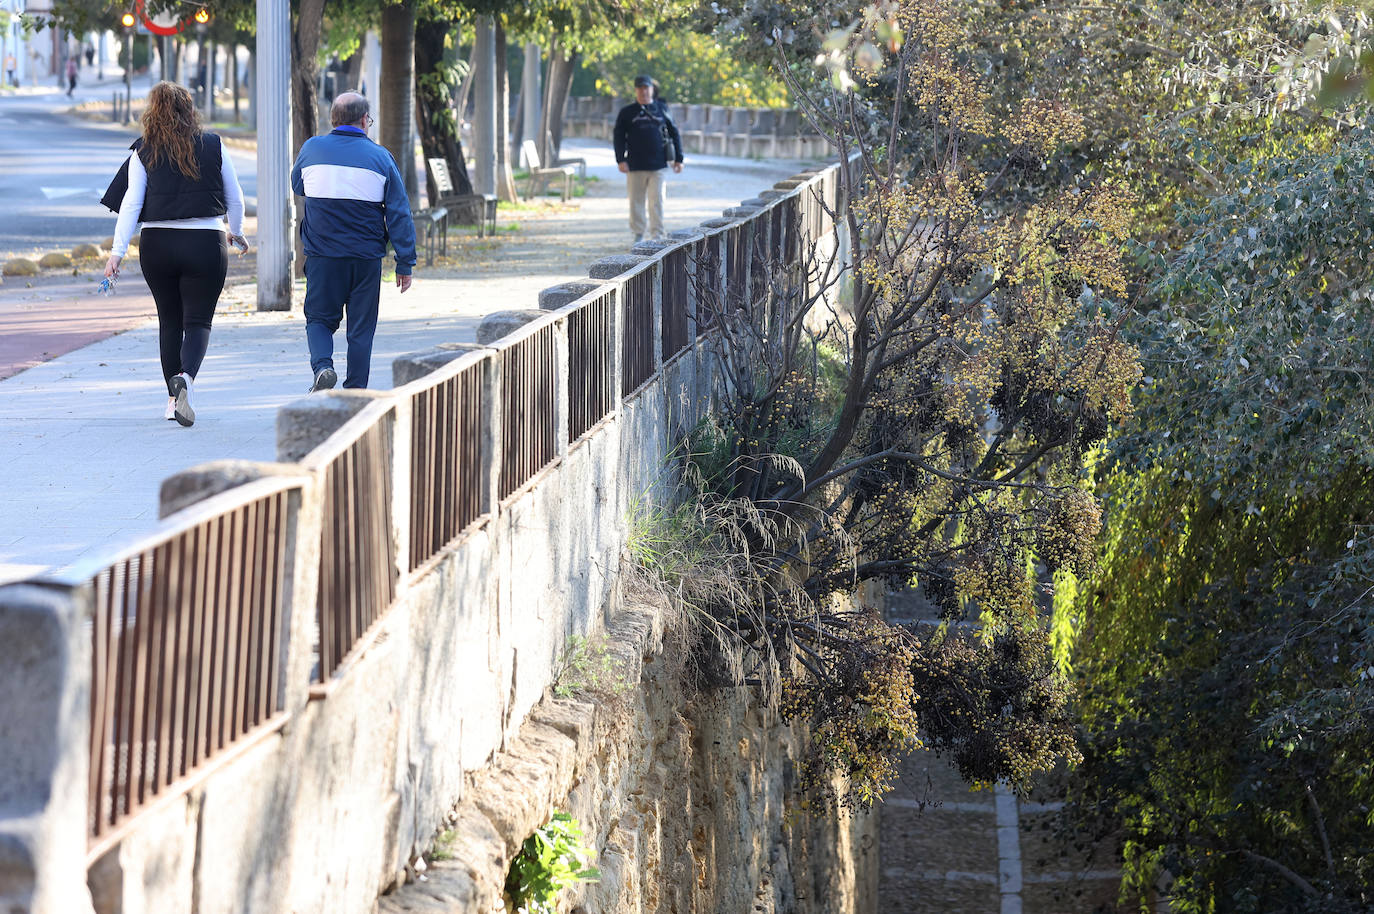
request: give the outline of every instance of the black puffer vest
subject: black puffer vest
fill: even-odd
[[[166,221],[192,218],[221,216],[227,213],[224,185],[221,170],[223,153],[220,139],[215,134],[201,134],[194,142],[195,152],[200,168],[200,179],[194,180],[182,174],[173,161],[165,157],[155,166],[149,167],[147,157],[141,149],[139,153],[147,172],[147,188],[140,218],[141,222]]]

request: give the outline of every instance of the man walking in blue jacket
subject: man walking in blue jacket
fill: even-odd
[[[304,307],[307,339],[314,378],[310,392],[333,388],[338,380],[333,363],[333,337],[347,308],[347,370],[343,388],[364,388],[368,384],[372,346],[377,322],[382,263],[388,241],[394,250],[397,286],[403,294],[409,289],[416,260],[414,227],[403,179],[389,151],[369,140],[366,131],[371,120],[367,98],[349,91],[335,98],[331,111],[332,130],[328,135],[313,137],[304,142],[291,173],[293,192],[306,198],[301,226],[307,286]]]

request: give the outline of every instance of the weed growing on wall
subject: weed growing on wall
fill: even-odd
[[[607,644],[599,636],[591,639],[577,635],[568,638],[567,646],[561,658],[553,690],[557,697],[566,698],[579,693],[590,693],[618,697],[628,692],[631,686],[615,657],[609,650]]]
[[[566,813],[556,812],[550,822],[536,830],[524,843],[512,862],[505,885],[507,909],[523,914],[556,914],[556,900],[561,891],[578,883],[595,882],[600,879],[600,871],[591,865],[594,854],[585,846],[583,833],[577,821]]]

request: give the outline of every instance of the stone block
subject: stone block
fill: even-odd
[[[668,238],[675,240],[693,240],[701,237],[702,233],[699,229],[691,228],[689,229],[676,230],[668,233]]]
[[[602,283],[588,282],[568,282],[555,285],[541,290],[538,297],[538,305],[541,310],[552,311],[567,305],[602,287]]]
[[[101,248],[94,244],[84,243],[86,244],[79,244],[72,248],[70,256],[74,260],[87,260],[100,258],[103,254]]]
[[[729,208],[723,211],[723,216],[732,219],[736,219],[745,218],[756,214],[761,211],[761,207],[757,206],[748,206],[743,205]]]
[[[277,416],[277,454],[280,461],[299,461],[374,400],[390,396],[389,392],[366,390],[333,390],[314,394],[281,407]]]
[[[433,348],[399,356],[392,362],[392,375],[394,387],[401,387],[446,365],[468,352],[483,349],[483,345],[471,343],[443,343]]]
[[[635,244],[631,249],[630,254],[651,257],[667,249],[677,245],[678,241],[663,239],[647,239]]]
[[[536,319],[543,316],[545,312],[533,309],[513,309],[493,312],[485,316],[477,328],[476,336],[479,344],[490,344]]]
[[[547,699],[536,707],[529,717],[531,721],[556,730],[572,741],[578,757],[586,755],[592,748],[591,741],[596,719],[596,706],[591,702],[574,699]]]
[[[0,272],[5,276],[36,276],[40,271],[39,265],[33,261],[25,258],[13,258],[5,263]]]
[[[724,227],[732,225],[736,223],[737,219],[725,217],[721,217],[705,220],[699,224],[702,229],[712,229]]]
[[[609,279],[621,275],[649,259],[643,256],[631,254],[622,255],[612,255],[601,259],[593,263],[589,269],[589,276],[596,279]]]
[[[760,200],[764,204],[780,199],[788,195],[787,191],[775,189],[767,190],[761,192],[756,199]]]
[[[45,268],[60,268],[69,267],[73,265],[72,257],[64,252],[51,252],[43,255],[39,260],[39,266]]]
[[[773,188],[780,191],[790,191],[806,183],[808,179],[800,176],[795,176],[774,183]]]
[[[89,596],[78,590],[26,584],[0,587],[0,742],[6,757],[0,767],[0,910],[39,913],[91,912],[90,894],[83,879],[72,879],[72,864],[85,858],[89,722],[90,635],[88,631]]]
[[[465,865],[450,860],[443,860],[428,864],[425,881],[409,883],[404,890],[387,894],[378,899],[377,914],[456,914],[484,909],[484,902],[489,903],[490,899],[481,897],[477,884]]]
[[[161,484],[159,496],[159,517],[164,518],[186,507],[247,483],[270,476],[285,475],[296,476],[300,470],[292,464],[259,462],[243,460],[219,460],[198,465],[165,478]]]

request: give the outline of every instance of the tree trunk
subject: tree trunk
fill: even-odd
[[[419,131],[425,159],[442,158],[446,163],[455,194],[472,194],[473,190],[459,133],[459,117],[451,105],[452,92],[450,86],[435,80],[423,80],[424,75],[440,71],[444,66],[444,46],[446,36],[456,29],[456,22],[440,19],[419,22],[416,27],[414,51],[417,105],[419,112]],[[426,168],[427,195],[432,205],[438,198],[439,192],[433,177]],[[476,222],[476,215],[450,212],[450,220],[461,223]]]
[[[467,117],[470,97],[476,70],[476,46],[474,42],[473,55],[469,60],[466,70],[454,92],[453,101],[453,106],[460,125]]]
[[[257,102],[256,93],[257,71],[256,42],[250,45],[246,72],[249,104],[248,108],[249,112],[248,124],[256,130],[257,124]]]
[[[295,19],[291,44],[292,58],[291,89],[292,115],[291,156],[293,162],[305,141],[316,134],[318,119],[316,100],[316,87],[318,71],[317,58],[322,31],[322,19],[325,0],[300,0],[299,12]],[[295,276],[304,276],[305,257],[299,232],[295,232]],[[296,212],[303,212],[303,201],[296,200]]]
[[[208,120],[213,123],[216,118],[215,93],[217,82],[217,74],[218,42],[211,40],[207,44],[208,50],[207,71],[205,93],[206,91],[206,110]]]
[[[343,63],[344,85],[336,87],[336,91],[340,93],[347,91],[358,91],[361,84],[364,52],[361,46]]]
[[[233,120],[236,124],[240,122],[240,100],[241,90],[237,55],[238,45],[236,40],[230,43],[228,50],[228,60],[233,98]]]
[[[495,21],[493,32],[496,64],[496,89],[495,93],[496,109],[496,135],[495,139],[496,163],[496,194],[500,200],[508,202],[519,202],[512,171],[510,149],[510,112],[507,43],[505,30],[499,19]]]
[[[478,16],[475,33],[473,63],[474,70],[475,114],[473,121],[472,138],[475,165],[473,178],[476,191],[483,194],[495,194],[497,189],[496,170],[497,113],[495,49],[492,16]]]
[[[381,144],[390,151],[397,164],[408,190],[415,184],[415,167],[413,146],[415,99],[415,50],[416,28],[415,0],[404,0],[404,2],[383,7],[380,40],[382,55],[379,95],[385,96],[380,127]],[[417,203],[413,197],[410,202],[413,208]]]
[[[519,150],[525,138],[535,141],[537,150],[539,142],[540,106],[542,102],[541,73],[541,55],[538,45],[530,42],[525,46],[522,74],[521,100],[517,115],[517,129],[513,130],[512,145],[512,156],[518,164],[520,160]]]
[[[538,138],[541,159],[541,163],[551,164],[558,161],[562,137],[564,111],[570,90],[572,78],[581,56],[575,52],[568,55],[556,38],[550,46],[548,58],[548,72],[544,89],[543,112],[543,127]]]

